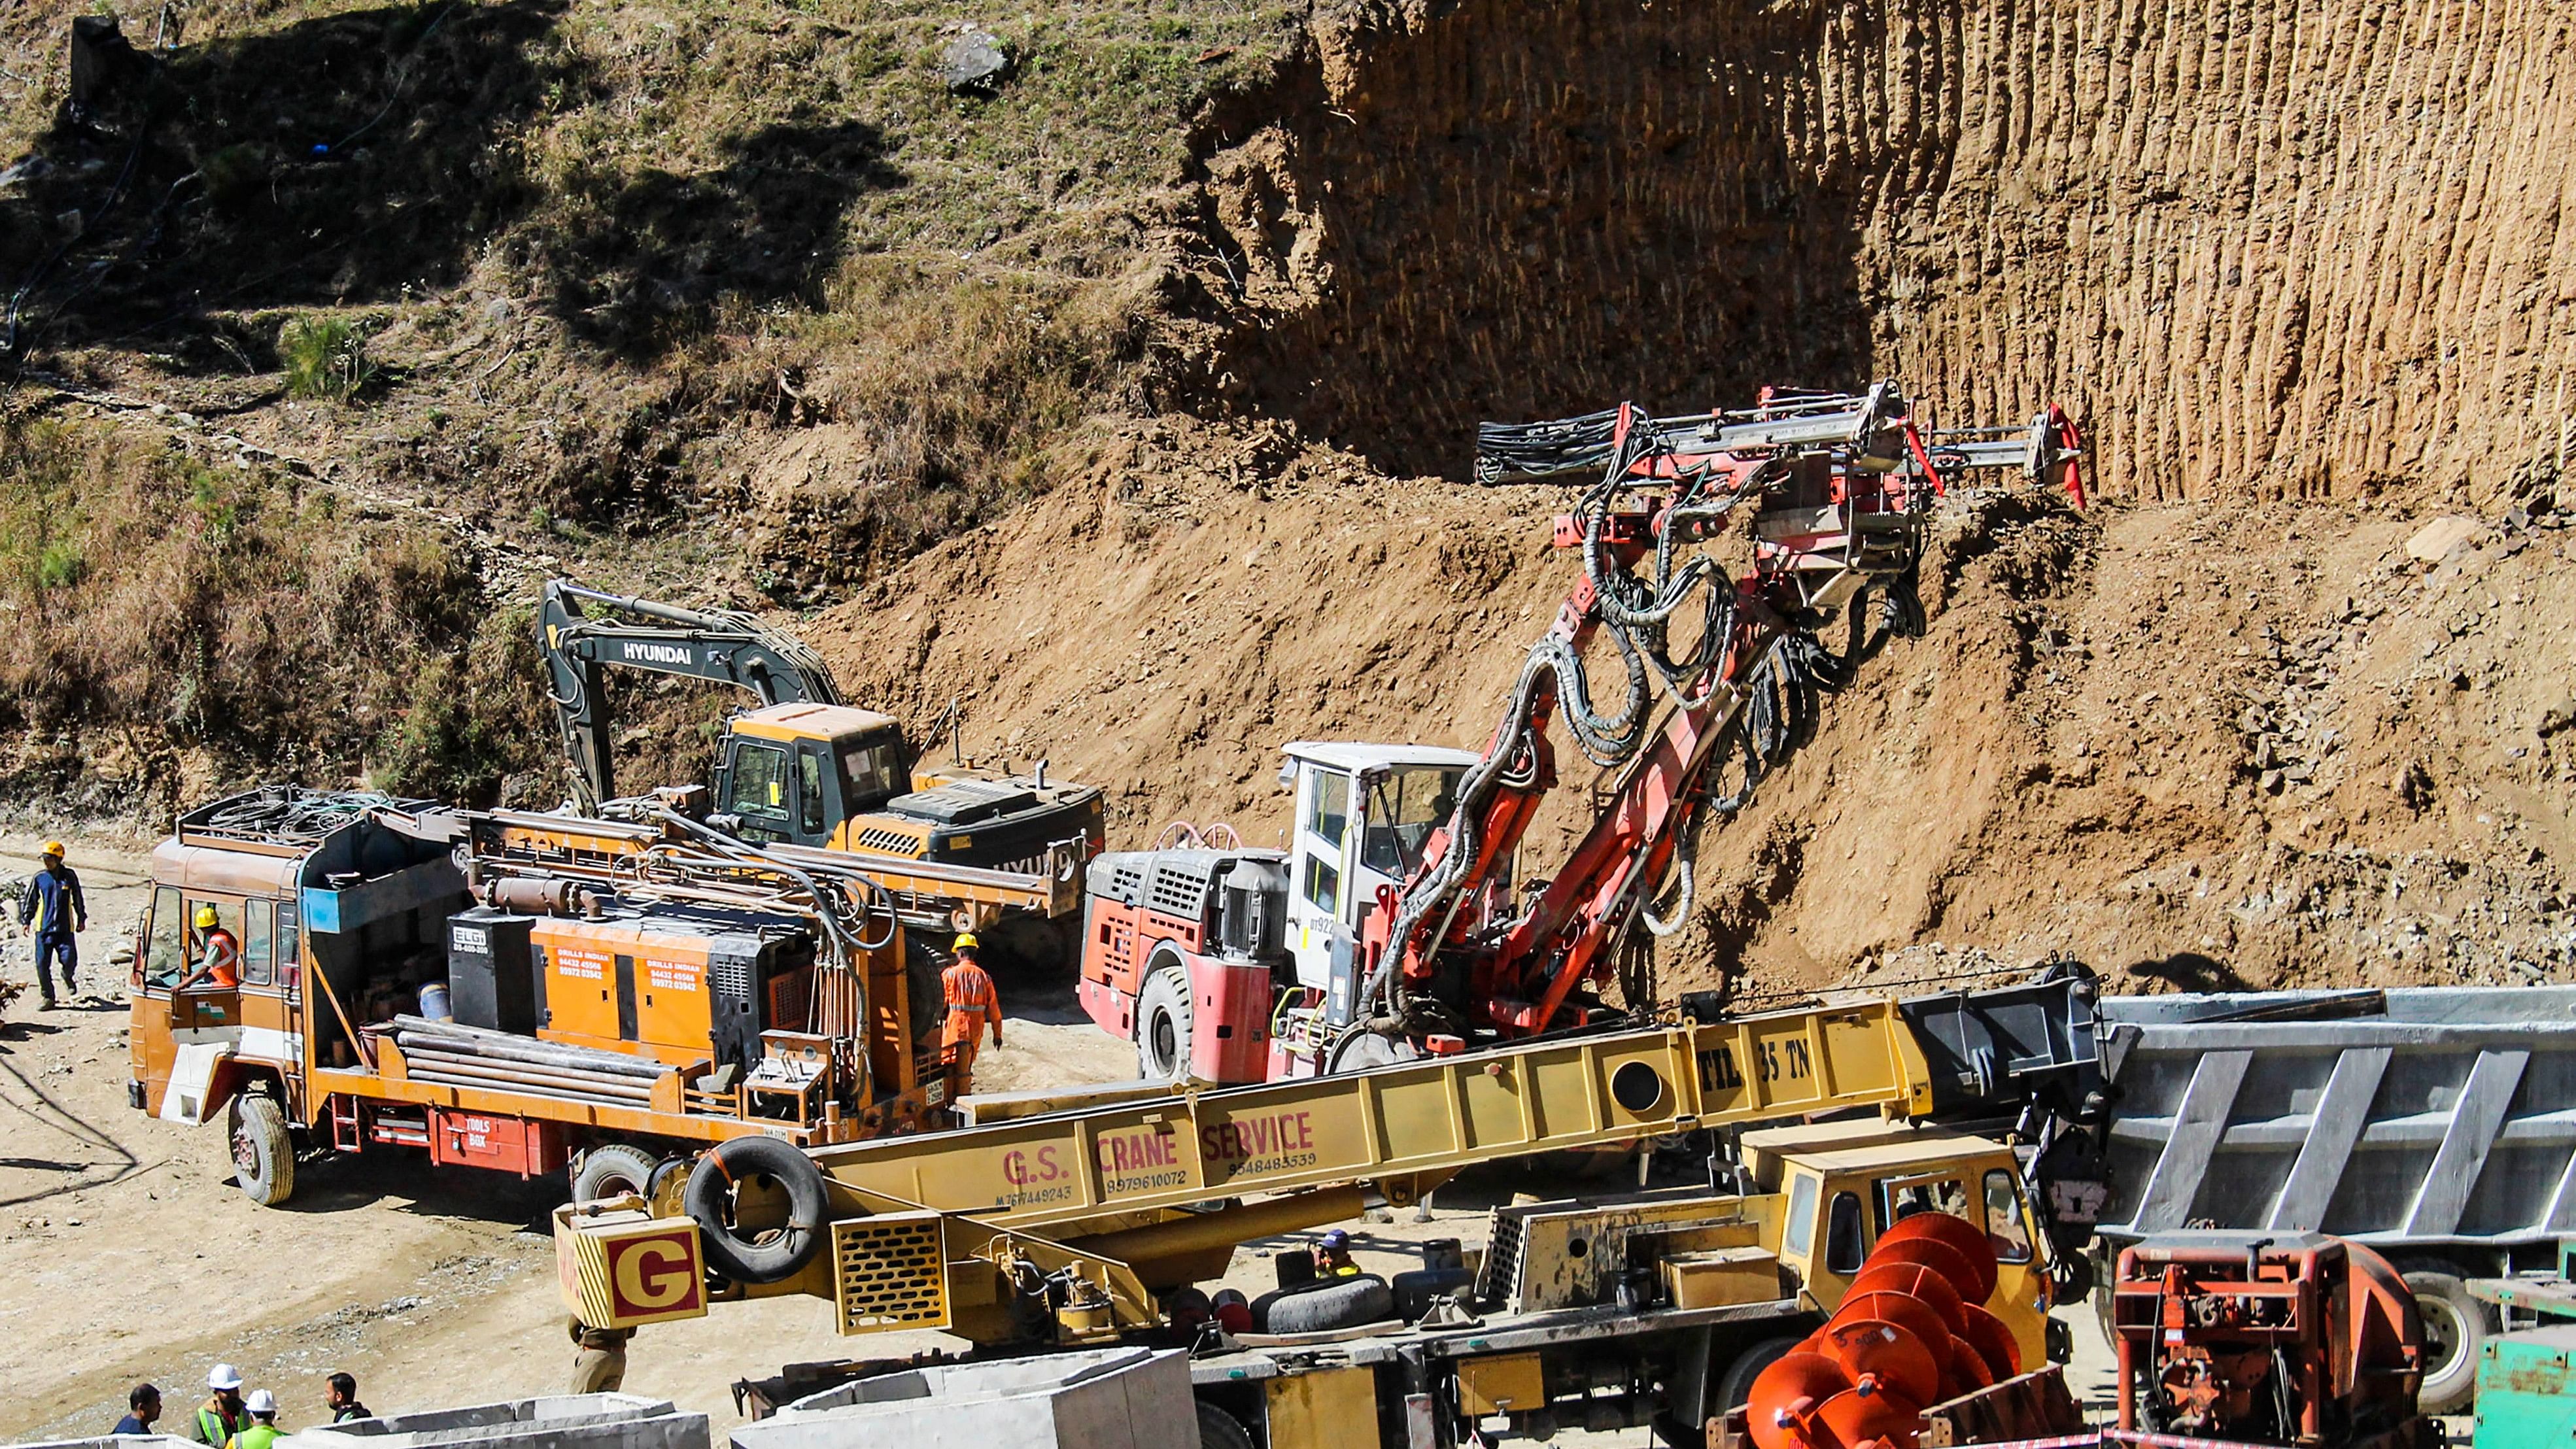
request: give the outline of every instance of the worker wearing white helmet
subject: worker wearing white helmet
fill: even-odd
[[[257,1389],[248,1394],[245,1407],[253,1422],[238,1431],[229,1442],[228,1449],[267,1449],[283,1435],[274,1423],[279,1409],[274,1395],[268,1389]]]
[[[217,1363],[207,1377],[209,1397],[196,1411],[184,1428],[185,1437],[195,1442],[222,1449],[249,1423],[247,1410],[241,1394],[242,1376],[230,1363]]]
[[[972,1066],[988,1021],[997,1050],[1002,1044],[1002,1015],[993,981],[978,962],[979,942],[971,932],[958,934],[953,943],[954,961],[942,974],[942,991],[947,1013],[942,1034],[943,1059],[953,1071],[952,1092],[961,1096],[970,1091]]]

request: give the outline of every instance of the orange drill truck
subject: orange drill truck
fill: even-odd
[[[917,1026],[936,1004],[934,961],[913,956],[904,915],[881,889],[835,904],[832,885],[800,872],[806,894],[778,890],[757,851],[691,842],[693,872],[646,865],[671,847],[672,825],[448,812],[379,795],[266,788],[187,812],[153,853],[153,896],[141,922],[130,980],[131,1105],[167,1121],[228,1121],[238,1184],[258,1203],[281,1204],[293,1193],[298,1167],[328,1156],[401,1149],[440,1163],[537,1175],[570,1167],[580,1196],[675,1189],[682,1161],[711,1143],[756,1133],[812,1147],[921,1126],[947,1101],[948,1084]],[[239,947],[237,983],[197,975],[209,934],[193,924],[206,908]],[[595,879],[551,873],[536,860],[589,861]],[[910,972],[926,972],[934,985],[920,1002]]]

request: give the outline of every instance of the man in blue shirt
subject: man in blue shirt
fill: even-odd
[[[86,904],[78,876],[64,863],[65,847],[60,841],[47,842],[40,868],[29,880],[19,905],[18,922],[22,928],[32,928],[37,974],[45,1009],[58,1004],[51,977],[54,963],[59,960],[65,995],[76,994],[73,976],[78,961],[74,933],[86,930]]]
[[[111,1434],[116,1435],[148,1435],[154,1432],[151,1426],[160,1416],[162,1409],[161,1395],[156,1386],[147,1382],[136,1385],[129,1393],[129,1413],[117,1423]]]

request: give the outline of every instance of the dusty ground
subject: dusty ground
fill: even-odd
[[[288,1209],[256,1208],[234,1188],[221,1130],[157,1123],[127,1108],[122,983],[103,972],[115,931],[140,908],[145,861],[132,841],[78,839],[71,856],[91,899],[80,1005],[44,1013],[31,988],[0,1026],[0,1340],[25,1345],[24,1367],[0,1405],[0,1440],[106,1430],[121,1413],[125,1389],[138,1378],[159,1383],[175,1402],[221,1360],[279,1394],[290,1428],[319,1416],[327,1373],[343,1368],[359,1376],[366,1401],[381,1410],[483,1401],[561,1388],[571,1363],[555,1296],[543,1187],[393,1156],[310,1167]],[[813,1304],[762,1304],[652,1334],[636,1353],[630,1387],[730,1415],[729,1383],[788,1361],[846,1355]],[[1133,1049],[1097,1031],[1062,994],[1003,982],[1010,1044],[979,1059],[979,1083],[993,1090],[1133,1076]],[[0,836],[0,876],[32,869],[35,839]],[[2,980],[31,981],[24,945],[11,941]]]

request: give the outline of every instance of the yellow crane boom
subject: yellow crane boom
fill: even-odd
[[[698,1233],[740,1243],[805,1234],[795,1262],[763,1282],[718,1282],[717,1297],[804,1293],[834,1301],[843,1332],[937,1326],[988,1343],[1026,1335],[1032,1297],[1054,1308],[1058,1335],[1095,1336],[1156,1321],[1151,1290],[1186,1283],[1242,1240],[1348,1216],[1362,1186],[1404,1204],[1473,1164],[1856,1108],[1915,1118],[1972,1102],[1999,1111],[2096,1070],[2089,977],[1991,991],[1831,1004],[1704,1023],[1685,1015],[1660,1026],[1531,1042],[1339,1075],[1168,1096],[954,1131],[820,1148],[776,1163],[728,1162],[729,1146],[700,1159],[689,1194],[696,1218],[652,1221],[635,1205],[575,1204],[556,1215],[567,1300],[588,1323],[630,1323],[613,1291],[620,1242],[685,1243],[690,1264],[704,1263]],[[801,1216],[758,1190],[700,1191],[778,1166],[792,1204],[805,1171],[815,1211]],[[697,1206],[729,1202],[733,1220]]]

